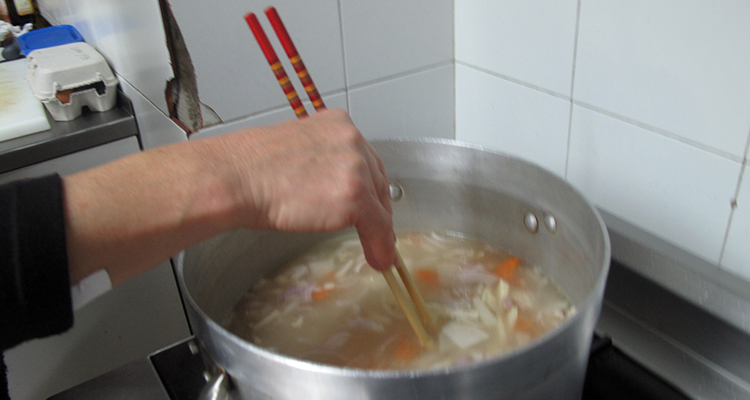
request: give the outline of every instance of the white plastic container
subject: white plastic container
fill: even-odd
[[[103,56],[87,43],[79,42],[35,50],[28,55],[26,77],[36,98],[41,101],[56,121],[69,121],[81,115],[83,106],[88,106],[90,110],[100,112],[109,110],[115,105],[117,80]]]

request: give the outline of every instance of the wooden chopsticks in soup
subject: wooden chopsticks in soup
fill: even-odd
[[[423,299],[417,288],[400,255],[397,250],[397,260],[395,268],[403,283],[403,288],[393,272],[393,267],[383,272],[384,277],[402,310],[405,314],[421,345],[425,348],[432,348],[434,343],[431,334],[435,328],[434,323],[427,310]],[[290,104],[298,118],[303,118],[308,115],[263,29],[254,13],[247,13],[245,18]],[[326,107],[313,82],[311,77],[281,19],[274,7],[267,7],[265,12],[286,53],[306,91],[316,111],[324,110]]]

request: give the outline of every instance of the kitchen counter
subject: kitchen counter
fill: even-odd
[[[113,109],[105,112],[86,112],[81,116],[71,121],[54,121],[46,110],[48,120],[51,126],[50,130],[35,133],[0,142],[0,174],[80,151],[98,146],[131,136],[138,136],[138,128],[130,100],[118,91],[117,103]]]

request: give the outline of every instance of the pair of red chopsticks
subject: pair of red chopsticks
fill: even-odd
[[[247,13],[245,18],[288,100],[298,118],[302,118],[308,115],[301,101],[258,20],[254,13]],[[269,7],[264,10],[273,28],[313,105],[315,109],[319,111],[325,109],[325,105],[314,84],[308,71],[301,58],[275,8]]]

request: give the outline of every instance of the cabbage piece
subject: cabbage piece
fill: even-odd
[[[475,326],[455,322],[451,322],[444,326],[442,332],[454,343],[462,349],[466,349],[484,341],[489,338],[489,334],[483,330]]]
[[[478,298],[475,297],[473,300],[473,305],[477,310],[479,315],[479,319],[487,326],[495,326],[498,320],[493,312],[489,309],[485,303]]]
[[[311,272],[313,276],[311,281],[318,281],[322,280],[334,272],[334,259],[324,259],[317,261],[311,262],[309,266]]]
[[[510,310],[507,315],[507,322],[510,329],[514,328],[518,318],[518,308],[517,306],[513,306]]]
[[[498,300],[500,304],[508,297],[510,291],[510,287],[508,283],[504,280],[500,278],[497,289],[498,296]]]

